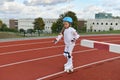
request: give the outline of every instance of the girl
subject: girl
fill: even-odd
[[[54,42],[55,42],[55,45],[64,35],[64,40],[65,46],[63,55],[67,58],[67,62],[68,63],[64,64],[64,71],[69,72],[69,71],[73,72],[73,64],[72,57],[73,59],[72,54],[72,52],[75,45],[76,40],[80,37],[77,33],[75,29],[71,27],[71,25],[73,22],[72,18],[70,17],[65,17],[64,16],[63,21],[64,29],[63,27],[62,31],[57,37]]]

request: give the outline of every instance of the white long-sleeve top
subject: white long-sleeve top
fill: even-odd
[[[67,45],[73,44],[73,42],[71,40],[77,39],[76,40],[80,37],[74,28],[70,27],[66,29],[65,28],[63,35],[62,34],[58,35],[59,36],[55,39],[58,41],[63,37],[64,34],[64,43]]]
[[[74,42],[70,41],[76,39],[76,40],[80,37],[74,28],[70,27],[64,30],[64,41],[66,45],[72,44]]]

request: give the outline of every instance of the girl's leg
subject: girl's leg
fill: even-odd
[[[68,65],[72,66],[71,65],[73,66],[73,61],[72,52],[74,48],[75,44],[71,44],[71,46],[70,44],[68,50],[70,57],[69,59],[68,57]]]
[[[72,56],[72,52],[75,45],[76,44],[70,44],[72,45],[67,45],[65,46],[64,55],[67,59],[67,62],[64,66],[72,65],[73,66]]]

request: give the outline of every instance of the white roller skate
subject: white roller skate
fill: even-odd
[[[64,71],[68,73],[71,72],[73,72],[73,65],[69,65],[71,64],[64,66]]]
[[[64,65],[64,71],[70,73],[68,72],[73,72],[73,68],[72,59],[69,59],[67,63],[65,64]]]
[[[64,67],[68,65],[68,62],[64,64]]]

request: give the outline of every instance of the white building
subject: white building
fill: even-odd
[[[18,19],[18,30],[22,29],[26,30],[30,29],[34,29],[34,23],[33,25],[34,19]]]
[[[89,32],[90,31],[94,32],[101,31],[109,31],[111,27],[113,30],[120,30],[120,19],[90,19],[88,20],[87,21],[87,31]]]
[[[45,24],[44,32],[51,33],[52,32],[51,28],[53,23],[56,22],[57,19],[43,19],[43,20]]]
[[[33,25],[34,19],[19,19],[18,22],[18,30],[23,29],[25,30],[30,29],[34,29],[34,23]],[[45,27],[43,31],[47,33],[51,33],[52,32],[51,28],[54,21],[55,23],[56,19],[43,19],[44,23],[45,23]]]

